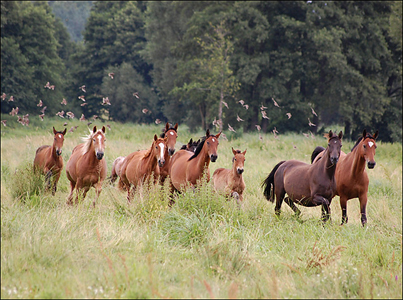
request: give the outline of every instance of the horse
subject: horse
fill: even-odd
[[[215,135],[210,135],[209,129],[207,129],[205,138],[204,136],[194,153],[186,150],[180,150],[172,156],[170,165],[168,168],[173,190],[181,191],[185,188],[186,184],[190,184],[193,188],[196,186],[197,182],[206,171],[207,181],[210,181],[209,165],[210,161],[215,162],[218,157],[217,153],[218,141],[221,132]]]
[[[238,206],[243,200],[243,193],[246,186],[242,174],[244,171],[244,166],[246,150],[243,153],[239,150],[234,150],[232,147],[232,152],[234,156],[232,159],[232,169],[220,168],[216,169],[213,174],[213,182],[215,190],[225,194],[228,197],[232,196],[236,199]]]
[[[198,141],[193,141],[192,137],[187,144],[181,146],[180,150],[186,150],[194,153],[196,149],[200,142],[200,138]]]
[[[336,136],[330,129],[329,133],[324,136],[328,138],[328,145],[323,154],[323,159],[314,164],[309,164],[296,160],[281,161],[276,165],[268,176],[261,184],[264,189],[263,193],[267,200],[274,202],[274,193],[276,199],[275,214],[279,216],[283,199],[292,209],[297,215],[301,215],[299,209],[295,206],[294,202],[300,205],[310,207],[322,205],[322,221],[325,222],[330,218],[330,206],[332,199],[335,195],[336,189],[335,171],[340,155],[342,145],[341,141],[342,137],[342,131]],[[288,196],[284,199],[285,193]]]
[[[175,147],[178,134],[177,135],[178,123],[174,124],[176,125],[172,127],[170,127],[168,122],[167,122],[163,132],[160,136],[160,138],[168,137],[167,138],[166,147],[166,151],[167,151],[169,155],[165,155],[166,159],[165,160],[165,164],[161,167],[160,168],[160,178],[162,185],[168,175],[168,166],[170,159],[170,158],[175,152]]]
[[[118,156],[114,161],[112,165],[112,169],[111,174],[108,178],[109,181],[112,185],[117,179],[117,178],[121,176],[121,169],[123,162],[125,158],[124,156]],[[123,189],[124,187],[120,185],[118,187],[119,189]]]
[[[128,155],[124,160],[122,165],[119,185],[124,187],[128,193],[127,200],[130,202],[136,187],[147,181],[153,175],[154,185],[160,177],[160,169],[165,164],[167,143],[167,137],[163,138],[159,138],[155,135],[151,147],[147,150],[142,150],[136,151]],[[133,185],[133,189],[131,192],[131,185]]]
[[[102,184],[107,174],[107,164],[104,156],[105,150],[105,126],[98,130],[95,125],[92,132],[88,136],[83,138],[84,143],[78,145],[74,148],[70,157],[66,165],[66,171],[67,177],[70,182],[71,190],[66,203],[70,205],[74,203],[72,202],[74,189],[76,189],[76,198],[75,203],[78,203],[79,194],[82,193],[84,199],[88,191],[92,187],[94,187],[96,191],[96,198],[93,202],[93,207],[95,207],[95,200],[97,200],[102,190]]]
[[[374,158],[377,147],[375,141],[378,136],[378,130],[372,135],[364,129],[362,136],[357,141],[351,150],[351,152],[347,154],[341,152],[340,158],[335,170],[336,186],[336,195],[339,195],[340,199],[340,204],[342,211],[342,225],[348,223],[347,210],[347,200],[359,197],[358,198],[360,203],[361,219],[361,223],[363,227],[367,223],[366,210],[369,181],[365,166],[367,163],[368,169],[373,169],[376,163]],[[311,163],[316,163],[323,155],[323,147],[317,146],[313,152],[311,158]]]
[[[54,140],[52,146],[48,145],[44,145],[37,148],[36,153],[33,164],[35,172],[41,172],[45,174],[46,184],[47,182],[46,189],[48,190],[52,185],[52,195],[55,195],[58,183],[63,167],[62,149],[64,141],[64,137],[66,134],[66,129],[63,131],[56,131],[53,126]]]

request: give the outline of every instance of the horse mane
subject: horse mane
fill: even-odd
[[[355,144],[351,149],[352,152],[362,140],[368,138],[375,140],[375,138],[368,132],[365,137],[365,138],[362,136],[360,136],[360,137],[356,142]]]
[[[205,142],[208,138],[208,136],[203,136],[205,137],[202,137],[200,142],[197,147],[193,156],[192,156],[187,160],[189,161],[198,156],[198,155],[201,151],[203,147]],[[210,136],[212,136],[211,134]]]
[[[92,143],[92,138],[99,132],[103,133],[101,129],[98,129],[94,134],[90,129],[90,131],[89,135],[85,136],[81,138],[84,143],[84,146],[82,148],[82,155],[84,155],[90,150]]]
[[[156,141],[153,141],[152,145],[151,146],[144,155],[142,159],[144,160],[148,158],[148,156],[149,158],[152,152],[152,150]]]

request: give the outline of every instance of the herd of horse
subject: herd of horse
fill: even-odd
[[[322,221],[326,222],[331,216],[330,204],[335,195],[339,195],[342,212],[342,224],[348,223],[347,200],[358,197],[360,203],[362,227],[367,223],[366,208],[369,181],[365,165],[370,169],[374,168],[377,130],[373,135],[364,130],[362,135],[348,154],[341,151],[343,133],[335,134],[331,130],[326,135],[329,145],[325,148],[317,146],[312,153],[310,164],[296,160],[280,161],[262,182],[263,194],[266,199],[275,203],[275,213],[279,216],[283,199],[298,216],[300,211],[295,204],[309,207],[322,206]],[[189,188],[195,189],[204,175],[210,181],[209,163],[217,161],[220,132],[214,135],[207,128],[205,136],[197,141],[191,140],[175,152],[175,147],[178,134],[178,123],[172,126],[167,122],[160,137],[155,134],[149,149],[135,151],[125,156],[119,156],[113,162],[111,175],[107,179],[113,184],[119,177],[118,189],[127,192],[127,199],[130,203],[137,188],[150,179],[155,184],[163,184],[168,179],[171,194],[180,193]],[[105,158],[105,126],[97,130],[95,125],[89,135],[83,138],[83,142],[75,147],[66,165],[66,174],[70,184],[70,192],[67,198],[67,204],[73,205],[73,193],[76,189],[75,205],[84,198],[91,187],[95,187],[96,197],[93,202],[94,206],[102,190],[103,183],[107,178],[107,165]],[[51,189],[54,196],[63,167],[62,150],[66,130],[58,132],[53,126],[54,141],[52,146],[46,145],[38,147],[34,161],[34,171],[44,173],[46,182],[46,190]],[[232,169],[219,168],[213,173],[212,182],[215,190],[229,199],[234,197],[239,207],[242,203],[245,186],[243,175],[246,151],[233,149]],[[170,205],[175,202],[171,198]]]

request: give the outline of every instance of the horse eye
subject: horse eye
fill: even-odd
[[[93,142],[95,142],[95,139],[93,139]]]
[[[363,146],[364,150],[366,147],[365,143]]]

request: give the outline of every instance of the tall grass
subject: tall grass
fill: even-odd
[[[378,143],[375,170],[368,170],[370,181],[367,211],[368,223],[365,228],[361,228],[359,204],[357,198],[348,202],[349,223],[340,227],[341,213],[338,196],[331,203],[332,219],[324,227],[320,219],[320,208],[299,207],[302,213],[298,219],[287,205],[283,205],[281,217],[276,218],[273,205],[262,196],[261,182],[280,160],[297,159],[309,163],[311,153],[317,145],[326,146],[326,139],[318,136],[308,139],[301,135],[279,135],[277,140],[271,134],[263,134],[260,141],[258,134],[246,133],[239,137],[227,134],[228,140],[220,139],[217,162],[210,164],[210,175],[219,167],[231,168],[232,149],[247,150],[244,177],[246,184],[245,198],[241,207],[217,194],[205,178],[197,188],[174,196],[175,204],[170,208],[169,185],[157,186],[147,182],[136,191],[130,205],[127,201],[127,194],[106,183],[94,209],[91,203],[96,193],[92,188],[84,201],[75,206],[66,205],[69,183],[63,170],[55,197],[43,191],[29,172],[36,148],[52,141],[51,127],[62,128],[60,120],[50,118],[45,126],[39,121],[27,127],[17,126],[1,127],[1,298],[252,298],[402,298],[402,148],[400,144]],[[106,157],[109,173],[115,157],[150,147],[153,136],[160,133],[162,127],[112,123],[107,133]],[[76,131],[67,133],[63,153],[65,163],[82,136],[89,132],[85,123],[71,120],[69,126],[79,125]],[[202,130],[192,135],[185,126],[179,126],[177,149],[191,138],[196,139],[205,134]],[[343,141],[343,151],[348,152],[356,141]],[[24,201],[18,201],[18,194],[24,194]],[[96,120],[91,126],[103,124]]]

